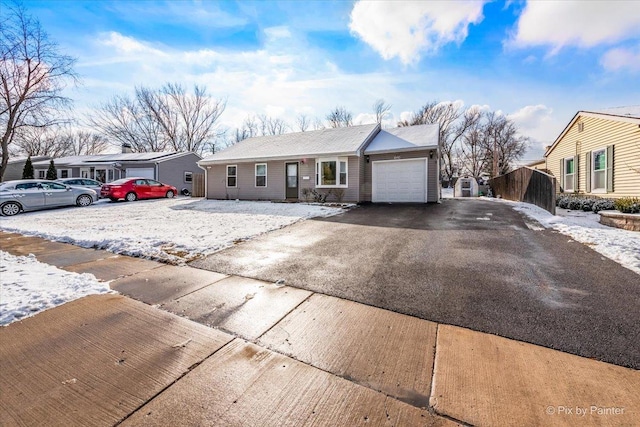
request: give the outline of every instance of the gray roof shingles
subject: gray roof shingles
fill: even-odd
[[[201,164],[209,164],[228,161],[243,161],[275,159],[288,157],[295,158],[314,157],[326,155],[345,154],[355,155],[362,146],[378,129],[378,124],[370,124],[340,128],[333,128],[314,131],[300,132],[271,136],[254,137],[242,141],[199,162]]]

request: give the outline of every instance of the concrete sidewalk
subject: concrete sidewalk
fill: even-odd
[[[93,273],[121,294],[87,296],[0,329],[0,425],[324,425],[591,425],[634,426],[640,424],[640,371],[625,368],[471,330],[436,323],[305,290],[185,267],[177,267],[23,236],[0,232],[0,249],[18,255],[35,254],[38,260],[72,271]]]

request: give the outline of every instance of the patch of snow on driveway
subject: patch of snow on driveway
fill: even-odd
[[[53,266],[38,262],[33,255],[17,257],[0,250],[0,325],[5,325],[33,315],[45,310],[91,294],[97,294],[111,292],[108,283],[100,282],[91,274],[81,274],[63,271]]]
[[[0,228],[7,231],[42,237],[51,240],[71,243],[84,247],[104,249],[116,253],[175,263],[182,263],[217,251],[266,232],[281,228],[307,218],[332,216],[344,212],[341,208],[318,206],[295,203],[282,203],[208,200],[187,198],[177,198],[115,203],[104,200],[85,208],[69,208],[35,212],[9,217],[0,217]]]
[[[554,229],[570,237],[579,242],[589,246],[601,254],[615,261],[640,275],[640,233],[603,225],[599,223],[600,216],[592,212],[574,211],[556,208],[556,215],[551,214],[545,210],[532,204],[502,200],[507,203],[512,204],[514,209],[537,221],[545,227]],[[490,200],[501,200],[499,199],[486,199]]]

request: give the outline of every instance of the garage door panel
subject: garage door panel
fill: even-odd
[[[373,193],[372,202],[417,202],[422,203],[426,202],[426,159],[417,159],[413,160],[387,161],[373,162]]]

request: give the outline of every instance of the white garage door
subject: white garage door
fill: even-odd
[[[372,191],[372,202],[415,202],[422,203],[426,202],[427,168],[426,158],[419,159],[387,161],[381,161],[373,162],[372,167],[372,178],[373,182]]]
[[[126,176],[129,177],[140,177],[144,178],[155,179],[155,177],[154,168],[127,168],[126,171]]]

